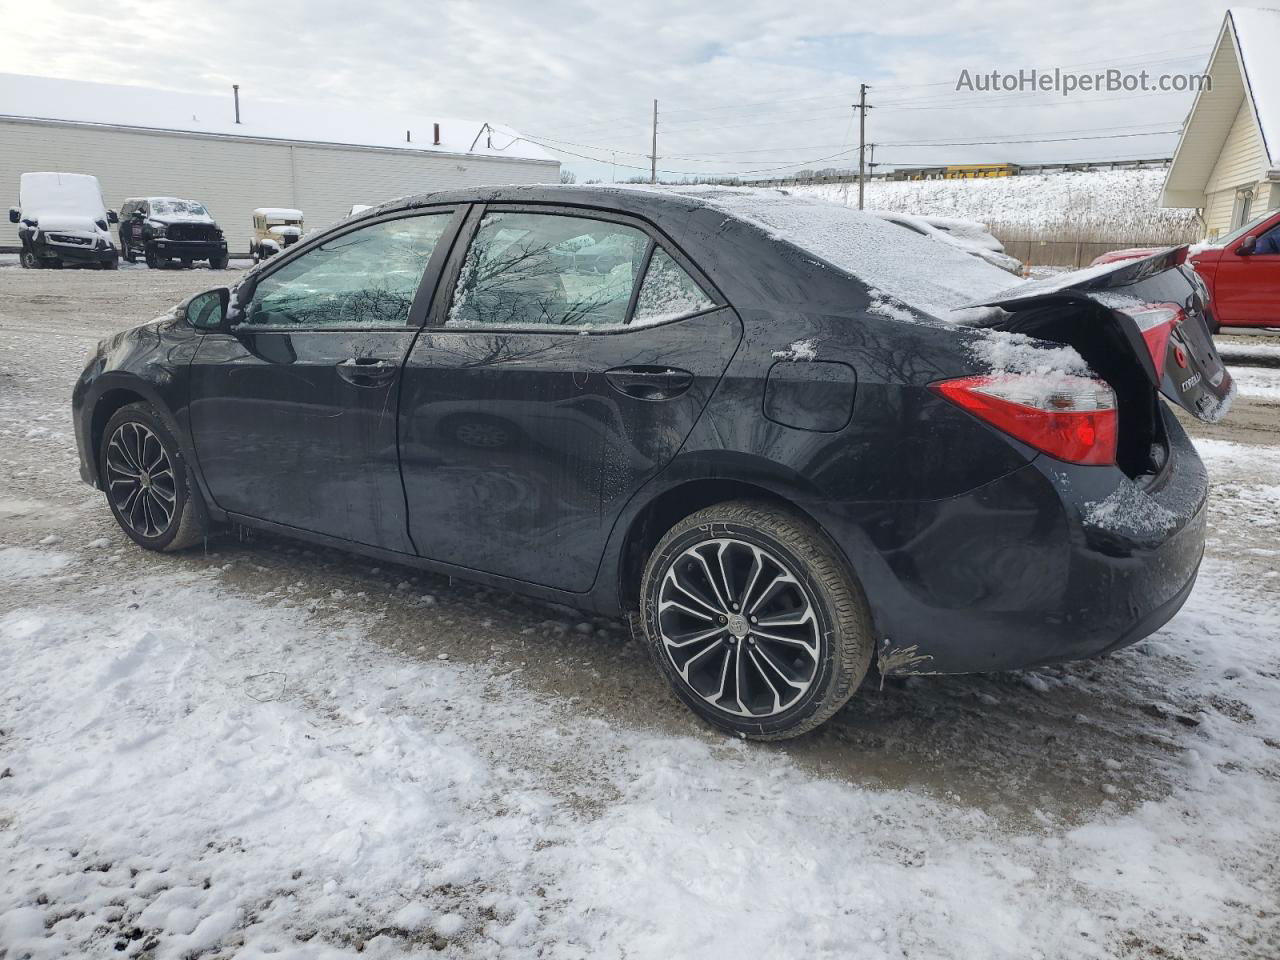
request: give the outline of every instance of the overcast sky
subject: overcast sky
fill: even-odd
[[[564,164],[582,179],[647,174],[652,99],[659,98],[659,169],[676,173],[782,175],[802,166],[856,166],[857,129],[851,108],[860,82],[871,84],[868,141],[877,145],[875,160],[903,165],[1007,160],[1025,162],[1169,155],[1187,111],[1191,94],[1006,94],[955,92],[959,73],[1060,67],[1084,74],[1114,66],[1127,72],[1182,73],[1202,71],[1228,4],[1219,0],[1082,0],[1048,3],[1008,0],[921,0],[899,4],[783,0],[685,3],[408,0],[254,0],[116,0],[107,4],[58,0],[0,0],[0,70],[213,93],[239,82],[244,98],[375,103],[386,109],[502,122],[559,151]],[[996,144],[931,146],[919,142],[1002,140]],[[1065,138],[1057,143],[1011,143],[1033,138]],[[1066,139],[1140,133],[1109,139]]]

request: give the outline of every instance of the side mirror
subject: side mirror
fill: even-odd
[[[1239,245],[1236,252],[1240,256],[1249,256],[1255,253],[1257,245],[1257,236],[1250,234],[1245,237]]]
[[[9,213],[9,219],[10,223],[17,224],[21,222],[21,211],[17,208],[10,208]]]
[[[224,287],[197,294],[182,303],[177,310],[178,319],[186,322],[196,329],[205,332],[215,332],[224,331],[227,327],[227,316],[230,297],[230,290]]]
[[[107,219],[109,224],[118,224],[119,220],[117,212],[114,210],[107,210]]]

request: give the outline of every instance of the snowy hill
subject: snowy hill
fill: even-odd
[[[1160,209],[1159,198],[1165,175],[1165,170],[1118,170],[1057,173],[973,180],[876,181],[866,184],[866,208],[977,220],[987,224],[995,235],[1005,241],[1052,239],[1115,243],[1150,242],[1178,243],[1199,241],[1204,233],[1194,209]],[[824,184],[789,188],[795,192],[856,205],[857,184]]]

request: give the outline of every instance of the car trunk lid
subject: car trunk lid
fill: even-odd
[[[1009,319],[1030,310],[1073,303],[1100,306],[1113,321],[1153,385],[1169,400],[1203,421],[1214,422],[1226,415],[1235,388],[1231,377],[1220,359],[1207,326],[1208,290],[1189,267],[1183,266],[1188,248],[1174,247],[1143,259],[1105,264],[1018,286],[997,298],[970,305],[998,309],[1008,312],[976,324],[1001,330],[1011,325]],[[1098,310],[1080,310],[1075,313],[1079,323],[1088,323],[1100,316]]]

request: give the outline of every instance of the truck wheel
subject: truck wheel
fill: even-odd
[[[122,241],[121,248],[121,253],[126,262],[131,263],[137,263],[137,252],[129,245]]]
[[[228,266],[229,256],[224,254],[220,256],[215,256],[209,259],[210,268],[216,270],[225,270]]]
[[[30,269],[38,269],[42,266],[39,259],[32,250],[23,250],[20,257],[20,263],[23,268]]]
[[[766,502],[733,500],[698,511],[672,528],[653,550],[642,576],[640,624],[649,652],[681,701],[710,725],[753,739],[776,740],[800,735],[826,721],[849,699],[870,668],[874,646],[870,615],[862,589],[833,544],[811,521]]]
[[[159,269],[161,266],[161,261],[153,248],[147,247],[145,250],[145,260],[146,264],[149,269]]]

